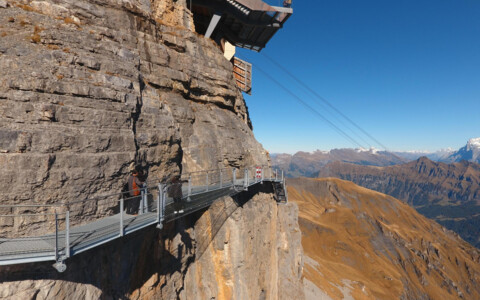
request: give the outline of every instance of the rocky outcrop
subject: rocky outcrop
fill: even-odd
[[[68,267],[65,273],[59,274],[48,264],[35,264],[26,269],[20,265],[0,269],[0,277],[5,281],[0,286],[0,298],[17,299],[106,299],[127,297],[131,299],[303,299],[302,282],[303,256],[297,219],[298,207],[294,204],[277,206],[266,184],[259,190],[245,192],[233,198],[225,198],[215,203],[207,211],[199,213],[196,217],[189,217],[167,225],[162,232],[154,228],[73,257],[67,261]]]
[[[394,198],[356,185],[350,182],[332,178],[326,179],[299,178],[288,180],[289,199],[299,205],[299,220],[305,257],[305,280],[306,296],[313,299],[478,299],[480,295],[480,251],[437,223],[422,216],[406,204]]]
[[[219,230],[214,239],[188,271],[185,279],[190,283],[185,291],[186,299],[302,299],[302,283],[303,254],[300,242],[301,234],[298,226],[297,217],[298,211],[295,204],[277,206],[270,196],[264,194],[254,198],[243,206],[242,213],[236,211],[226,221],[224,226]],[[204,218],[198,223],[204,236],[199,241],[208,240],[218,220],[211,214],[209,218]],[[200,241],[200,251],[203,248]],[[269,198],[270,202],[264,203]]]
[[[320,171],[319,177],[336,177],[353,182],[359,185],[393,196],[410,204],[422,214],[435,220],[446,227],[458,233],[467,241],[479,248],[480,244],[478,224],[480,220],[480,168],[479,164],[464,161],[459,163],[448,164],[432,161],[424,156],[416,161],[401,165],[385,167],[377,167],[361,166],[337,162],[328,165]]]
[[[106,1],[68,0],[45,0],[41,1],[9,1],[0,10],[0,149],[1,181],[3,185],[0,195],[3,204],[36,203],[61,203],[119,192],[131,166],[135,164],[140,165],[150,178],[164,179],[176,173],[230,166],[242,167],[248,165],[269,163],[264,148],[254,139],[245,103],[235,84],[231,66],[215,43],[195,33],[191,14],[184,0],[177,1],[113,0]],[[72,217],[73,225],[85,218],[102,216],[107,208],[95,208]],[[7,222],[2,230],[8,232],[19,228]]]

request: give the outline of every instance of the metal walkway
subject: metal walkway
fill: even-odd
[[[61,273],[66,269],[65,260],[72,256],[155,224],[161,229],[165,223],[190,214],[210,206],[216,200],[225,196],[232,196],[245,190],[254,185],[265,182],[273,183],[276,195],[280,185],[286,193],[283,172],[280,176],[278,171],[267,174],[265,168],[256,167],[246,169],[242,178],[236,178],[237,169],[228,169],[190,173],[183,176],[183,180],[173,183],[160,183],[143,187],[141,196],[133,198],[126,198],[121,194],[112,195],[54,206],[56,212],[48,214],[34,214],[0,215],[0,224],[15,224],[6,218],[21,218],[25,223],[25,218],[29,216],[37,220],[46,215],[44,227],[51,228],[49,233],[44,234],[38,233],[31,236],[0,238],[0,265],[6,265],[47,261],[55,261],[54,267]],[[72,216],[80,216],[85,212],[85,208],[93,205],[101,215],[74,226],[70,226]],[[1,208],[12,208],[42,207],[38,205],[7,206],[2,204]],[[126,214],[125,206],[139,208],[132,214]],[[180,197],[171,192],[175,190]],[[13,235],[22,234],[14,231]],[[50,215],[51,222],[47,221]],[[64,208],[62,213],[59,208]]]

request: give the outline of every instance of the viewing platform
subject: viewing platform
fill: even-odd
[[[196,172],[183,175],[179,183],[165,183],[149,180],[141,190],[141,196],[131,198],[128,192],[114,194],[90,199],[78,200],[65,203],[44,205],[40,204],[0,205],[1,209],[11,213],[0,215],[0,224],[12,227],[10,232],[5,233],[0,239],[0,266],[7,265],[48,261],[55,261],[54,267],[60,272],[66,271],[65,261],[70,257],[148,227],[156,225],[161,230],[164,224],[209,207],[213,202],[224,197],[238,194],[257,184],[270,183],[274,192],[275,200],[280,204],[287,202],[284,174],[262,167],[245,168],[241,173],[236,169],[222,169]],[[127,207],[132,207],[132,203],[137,208],[135,212],[128,213]],[[32,230],[26,234],[19,231],[28,229]]]
[[[219,43],[223,39],[238,47],[249,49],[259,52],[264,48],[268,42],[283,25],[293,13],[292,8],[284,7],[271,6],[260,0],[192,0],[192,5],[191,9],[193,14],[196,31],[208,38],[211,38]]]

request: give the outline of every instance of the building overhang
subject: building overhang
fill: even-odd
[[[192,0],[192,11],[197,32],[215,40],[218,42],[223,38],[236,46],[257,51],[261,51],[278,30],[283,27],[284,24],[294,11],[290,8],[271,6],[260,0]]]

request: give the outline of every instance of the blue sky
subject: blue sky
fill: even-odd
[[[245,95],[256,137],[270,153],[322,150],[337,148],[355,148],[359,146],[343,137],[326,122],[300,104],[297,100],[255,68],[266,71],[286,88],[310,105],[363,146],[382,148],[357,131],[345,127],[346,121],[339,122],[334,113],[319,105],[319,101],[268,60],[266,56],[279,63],[384,145],[390,150],[436,150],[449,147],[460,148],[471,138],[480,136],[480,0],[393,1],[353,0],[293,1],[294,14],[260,53],[237,49],[238,56],[254,64],[252,96]]]

